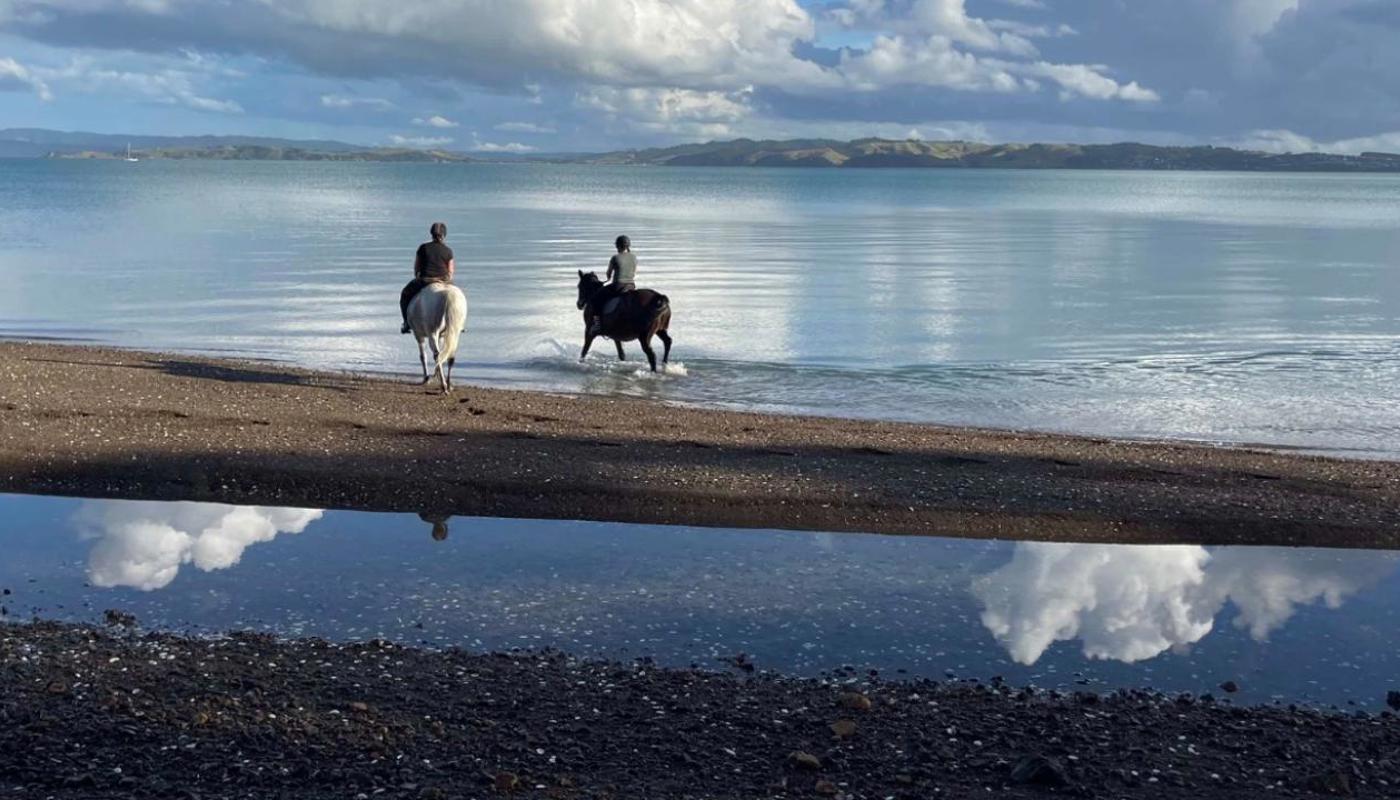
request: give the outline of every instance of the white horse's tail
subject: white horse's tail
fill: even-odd
[[[464,293],[456,287],[450,285],[444,293],[443,327],[435,366],[439,370],[453,362],[458,348],[461,334],[465,326],[467,314],[467,303]]]

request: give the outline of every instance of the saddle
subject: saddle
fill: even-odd
[[[635,289],[615,293],[600,306],[598,312],[600,317],[610,320],[620,313],[632,311],[635,304],[632,300],[635,293]]]

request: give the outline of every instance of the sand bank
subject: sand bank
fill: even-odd
[[[0,491],[516,517],[1079,541],[1231,543],[1400,548],[1400,463],[1333,459],[1302,454],[870,421],[752,414],[679,407],[643,400],[460,387],[454,396],[440,397],[409,381],[307,371],[270,363],[155,354],[94,347],[0,342]]]

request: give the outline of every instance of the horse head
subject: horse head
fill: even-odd
[[[603,285],[603,281],[597,276],[596,272],[585,273],[581,269],[579,272],[577,308],[581,310],[586,306],[589,300]]]

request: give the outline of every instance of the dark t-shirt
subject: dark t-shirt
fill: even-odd
[[[420,245],[416,254],[415,273],[418,277],[427,278],[447,279],[449,275],[448,265],[454,258],[452,250],[442,242],[433,241]]]

